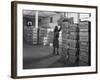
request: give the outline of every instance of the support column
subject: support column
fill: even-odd
[[[38,28],[38,11],[36,11],[35,18],[35,28]]]
[[[67,12],[64,12],[64,16],[65,18],[67,13],[68,16]]]
[[[38,25],[38,11],[36,11],[35,16],[35,27],[37,31],[37,44],[39,44],[39,32],[38,28],[39,30]]]
[[[78,24],[80,21],[80,13],[76,13],[78,14]]]

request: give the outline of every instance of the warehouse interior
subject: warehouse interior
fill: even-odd
[[[91,64],[91,51],[90,53],[91,45],[90,47],[91,41],[91,15],[90,13],[68,12],[47,11],[32,10],[23,10],[23,69],[27,69],[42,68],[48,68],[65,67],[83,66],[90,66]],[[54,31],[53,33],[55,26],[59,25],[58,24],[59,22],[61,27],[62,25],[62,29],[59,34],[59,55],[53,55],[53,43]]]

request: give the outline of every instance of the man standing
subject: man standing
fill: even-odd
[[[58,27],[59,26],[55,26],[54,32],[53,43],[53,53],[55,56],[56,52],[58,56],[59,54],[59,39],[58,41],[59,37],[59,32],[61,31],[62,27],[61,25],[59,30]]]

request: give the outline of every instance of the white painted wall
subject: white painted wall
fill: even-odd
[[[13,79],[10,78],[11,62],[11,0],[0,0],[0,80],[15,80]],[[35,79],[31,78],[25,80],[100,80],[100,70],[99,68],[99,73],[97,74],[80,75],[68,76],[52,77],[38,78],[33,78]],[[99,11],[100,9],[100,1],[98,0],[31,0],[29,1],[45,2],[57,3],[72,4],[87,5],[98,5],[99,7]],[[100,54],[98,54],[98,66],[100,69]],[[98,47],[100,48],[100,36],[98,38]],[[98,34],[100,35],[100,27],[98,27]],[[99,20],[100,23],[100,16],[98,16]],[[98,53],[100,53],[100,49],[99,50],[98,48]],[[100,10],[98,13],[100,14]],[[22,79],[20,80],[24,80],[26,79]],[[100,26],[100,24],[97,25]],[[25,1],[27,0],[23,0]]]

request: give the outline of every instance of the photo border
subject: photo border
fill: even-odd
[[[98,45],[98,31],[97,33],[98,27],[98,17],[97,19],[98,13],[98,7],[96,6],[80,5],[66,4],[51,3],[47,3],[37,2],[33,2],[19,1],[12,1],[11,4],[11,77],[16,79],[19,78],[25,78],[40,77],[46,77],[55,76],[59,76],[74,75],[89,74],[93,74],[98,72],[98,66],[97,68],[98,64],[97,66],[98,60],[97,56],[98,56],[97,52],[98,48],[97,45],[98,47],[97,43]],[[41,5],[45,5],[49,6],[47,5],[53,6],[68,7],[72,7],[87,8],[91,8],[96,9],[96,71],[90,72],[71,73],[57,74],[43,75],[37,75],[33,76],[35,75],[31,76],[17,76],[17,4],[26,4],[30,5],[28,4]]]

